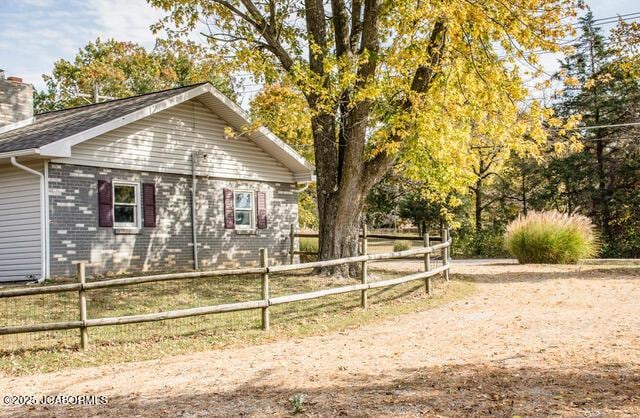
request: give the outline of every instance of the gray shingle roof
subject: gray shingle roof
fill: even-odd
[[[38,148],[103,124],[174,96],[206,83],[198,84],[137,96],[57,111],[40,114],[35,116],[35,122],[26,126],[0,134],[0,153]]]

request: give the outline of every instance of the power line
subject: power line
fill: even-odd
[[[621,127],[636,126],[640,126],[640,122],[630,122],[628,123],[615,124],[603,125],[598,125],[590,126],[578,127],[570,129],[571,130],[590,130],[594,129],[613,128]]]
[[[625,22],[628,22],[633,20],[640,19],[640,12],[635,12],[627,14],[616,16],[593,20],[592,23],[595,23],[599,22],[597,26],[608,24],[615,23],[621,20]],[[550,51],[542,50],[535,50],[533,51],[522,51],[523,54],[528,55],[537,55],[554,54],[559,52]],[[577,41],[581,37],[577,35],[577,37],[563,41],[558,43],[559,46],[569,45]],[[580,21],[569,25],[574,27],[580,25],[581,25]],[[505,58],[510,55],[504,55],[498,56],[499,60]],[[626,18],[622,18],[626,16]]]
[[[600,18],[592,20],[592,22],[598,22],[604,20],[617,19],[627,17],[627,16],[638,15],[640,14],[640,12],[631,12],[633,13],[621,14],[623,15],[618,15],[602,18]],[[580,22],[576,22],[574,25],[580,24]]]

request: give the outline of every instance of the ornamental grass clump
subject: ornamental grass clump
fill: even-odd
[[[589,218],[581,215],[569,215],[555,211],[537,212],[533,211],[525,216],[520,216],[508,226],[505,235],[505,245],[508,251],[516,257],[520,263],[575,264],[581,259],[594,257],[597,253],[597,239],[594,231],[594,227]]]

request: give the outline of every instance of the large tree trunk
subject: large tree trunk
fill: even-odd
[[[365,152],[367,129],[376,124],[376,120],[369,120],[373,101],[360,94],[375,83],[379,61],[383,56],[379,54],[381,35],[379,25],[381,8],[387,7],[386,3],[376,0],[354,0],[348,4],[342,0],[304,0],[298,7],[303,8],[306,25],[305,42],[308,46],[308,77],[303,76],[306,68],[298,68],[298,51],[289,50],[282,28],[277,2],[269,2],[268,12],[251,0],[236,2],[214,0],[213,2],[234,15],[255,32],[254,45],[260,50],[270,52],[281,65],[282,70],[298,81],[298,86],[306,98],[311,115],[317,180],[317,195],[320,229],[319,256],[323,260],[357,255],[359,222],[366,197],[370,191],[394,165],[398,153],[390,151],[391,147],[376,153]],[[417,66],[411,80],[411,94],[402,94],[389,102],[389,111],[410,114],[413,110],[415,97],[428,92],[437,76],[441,74],[440,64],[445,50],[447,29],[443,18],[434,21],[426,48],[426,57]],[[332,66],[326,67],[327,63],[335,60],[339,63],[349,63],[343,71],[350,75],[344,79],[349,81],[354,70],[356,77],[348,86],[340,84],[339,100],[334,103],[335,81],[336,75]],[[388,139],[388,144],[402,145],[410,125],[395,130]]]
[[[324,202],[325,212],[321,215],[319,232],[320,236],[319,249],[319,257],[323,260],[355,256],[359,254],[358,247],[361,214],[363,209],[362,203],[355,199],[345,207],[339,209],[335,203],[338,199],[330,199]],[[357,265],[345,266],[331,268],[326,268],[320,269],[321,273],[345,277],[357,275]]]
[[[312,122],[317,180],[317,196],[319,215],[319,258],[325,260],[355,256],[358,252],[358,234],[361,216],[368,193],[393,166],[397,155],[381,152],[369,160],[365,151],[367,130],[372,103],[369,99],[353,101],[353,95],[365,88],[375,77],[378,64],[378,16],[381,3],[375,0],[354,3],[351,29],[348,22],[348,10],[341,0],[331,1],[333,31],[326,28],[327,17],[323,0],[305,0],[307,30],[316,48],[309,48],[309,68],[323,83],[323,89],[331,91],[331,78],[325,75],[325,56],[332,54],[328,39],[333,33],[336,57],[340,59],[369,51],[368,59],[358,62],[356,71],[358,76],[357,81],[340,92],[340,100],[327,110],[327,103],[322,96],[313,91],[306,94],[309,108],[318,112],[312,116]],[[424,93],[429,89],[444,48],[446,31],[443,22],[439,21],[434,24],[428,48],[431,61],[417,67],[412,83],[412,90],[418,93]],[[357,273],[357,265],[323,269],[325,273],[345,276]],[[412,105],[411,99],[406,99],[398,106],[404,111],[410,112]],[[401,143],[404,138],[397,133],[390,138],[391,142]]]
[[[313,120],[316,165],[318,181],[318,193],[317,197],[319,214],[319,258],[324,260],[349,257],[358,255],[358,242],[361,216],[367,195],[374,183],[364,178],[363,150],[365,137],[364,132],[346,125],[344,119],[338,125],[333,115],[320,115]],[[323,268],[318,272],[346,277],[357,274],[357,265]],[[335,125],[341,132],[340,136],[348,137],[350,147],[341,151],[336,146]]]

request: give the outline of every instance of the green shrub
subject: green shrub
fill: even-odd
[[[406,240],[395,240],[393,243],[393,251],[402,251],[407,250],[412,248],[412,245],[410,241]]]
[[[577,263],[580,259],[594,257],[597,253],[597,241],[591,221],[586,217],[579,215],[569,215],[554,211],[546,212],[532,212],[513,221],[507,228],[505,235],[505,247],[522,263],[538,263],[561,264]]]
[[[299,240],[299,245],[300,251],[305,252],[315,253],[317,254],[319,245],[318,244],[318,238],[305,237],[301,237]],[[310,254],[301,254],[300,257],[301,262],[308,262],[315,261],[318,259],[317,255]]]
[[[452,256],[466,258],[500,258],[509,256],[509,252],[505,249],[504,240],[504,231],[491,229],[484,230],[477,232],[473,229],[467,228],[455,232],[453,236],[452,245]]]

